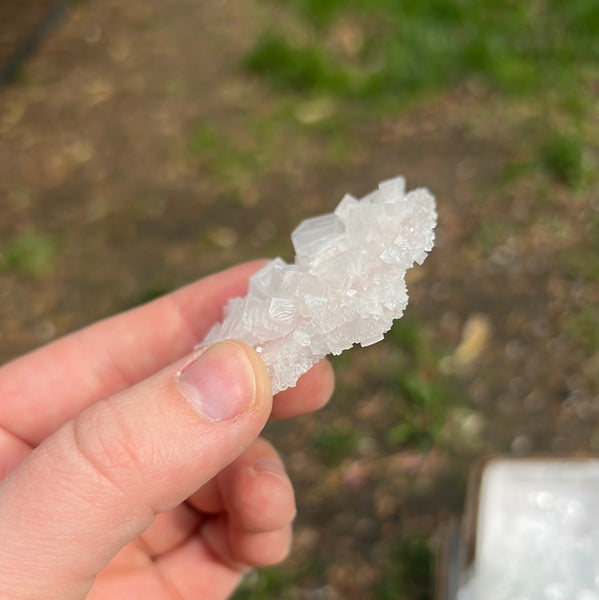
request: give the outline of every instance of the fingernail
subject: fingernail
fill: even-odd
[[[194,409],[208,421],[217,421],[231,419],[244,413],[253,402],[256,394],[256,379],[250,358],[241,346],[234,342],[227,341],[217,343],[209,348],[182,369],[176,376],[176,385]]]

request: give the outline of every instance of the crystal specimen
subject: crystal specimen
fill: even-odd
[[[274,393],[293,386],[301,375],[328,353],[337,354],[357,343],[367,346],[380,341],[395,319],[402,315],[408,301],[404,272],[416,263],[421,264],[433,246],[436,221],[435,199],[427,189],[421,188],[405,193],[405,178],[397,177],[380,183],[378,189],[359,200],[349,194],[345,195],[333,213],[304,220],[293,232],[291,236],[296,255],[294,265],[277,258],[251,277],[247,297],[231,299],[225,308],[224,321],[215,325],[205,338],[204,344],[226,339],[237,339],[251,346],[261,354],[269,373]]]
[[[464,573],[457,596],[458,600],[599,600],[599,459],[527,459],[494,459],[484,469],[478,499],[474,560],[469,572]]]

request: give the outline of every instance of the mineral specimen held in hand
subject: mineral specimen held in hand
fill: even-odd
[[[269,372],[274,393],[295,385],[300,376],[327,353],[337,354],[357,343],[367,346],[380,341],[395,319],[402,315],[408,301],[404,273],[416,263],[421,264],[433,246],[436,221],[435,199],[427,189],[421,188],[405,193],[405,178],[397,177],[380,183],[377,189],[359,200],[347,193],[333,213],[304,220],[293,232],[291,236],[296,255],[294,264],[288,264],[278,257],[250,278],[247,297],[231,299],[225,308],[223,323],[215,324],[205,339],[205,344],[225,339],[237,339],[255,348],[261,355]]]

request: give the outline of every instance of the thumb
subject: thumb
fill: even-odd
[[[29,598],[49,597],[80,598],[85,596],[95,577],[124,546],[142,533],[152,521],[155,515],[179,504],[237,457],[259,434],[268,418],[271,407],[270,383],[263,363],[255,352],[241,343],[229,341],[216,344],[187,358],[123,392],[96,404],[62,427],[41,445],[0,484],[0,597]]]

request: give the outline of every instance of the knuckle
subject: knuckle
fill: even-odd
[[[109,404],[104,401],[97,404],[92,411],[88,411],[85,416],[74,420],[72,429],[73,441],[76,452],[91,470],[112,486],[122,491],[130,490],[140,480],[144,464],[147,460],[147,452],[134,426],[117,411],[111,410]]]
[[[230,502],[231,516],[237,525],[248,531],[260,532],[271,531],[292,522],[296,515],[296,507],[294,494],[290,482],[282,480],[276,476],[247,472],[240,478],[239,485],[234,488],[237,493],[231,493],[233,498]]]

